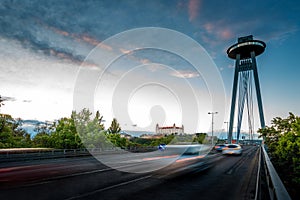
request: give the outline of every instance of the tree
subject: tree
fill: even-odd
[[[34,146],[39,147],[48,147],[62,149],[72,149],[83,148],[84,146],[89,148],[94,147],[101,148],[105,140],[104,126],[102,123],[103,117],[98,110],[94,118],[90,117],[93,115],[88,109],[84,109],[77,113],[76,111],[72,111],[71,116],[62,118],[52,124],[40,124],[34,129],[38,132],[33,139]]]
[[[199,144],[203,144],[205,139],[207,136],[207,134],[205,133],[196,133],[195,138],[194,136],[193,142],[198,142]]]
[[[9,115],[1,114],[0,117],[0,148],[7,148],[26,147],[30,147],[31,143],[30,135],[23,129],[21,127],[22,123],[22,119],[15,119],[13,118]]]
[[[96,117],[92,118],[92,113],[87,109],[83,109],[80,113],[73,112],[73,117],[75,122],[76,128],[77,131],[83,144],[86,148],[99,148],[103,149],[108,148],[109,144],[109,141],[107,140],[105,135],[106,133],[104,129],[104,125],[102,124],[103,120],[103,115],[102,117],[99,111],[97,111],[95,116]]]
[[[118,123],[116,118],[113,118],[112,123],[111,121],[111,126],[109,127],[108,132],[113,134],[118,133],[121,131],[121,127],[120,127],[119,123]]]
[[[106,136],[108,140],[109,141],[110,141],[113,146],[111,147],[119,147],[124,148],[128,146],[129,146],[129,142],[126,138],[122,137],[121,136],[119,133],[115,133],[113,134],[106,134]]]
[[[4,105],[3,101],[4,102],[5,101],[1,96],[0,94],[0,107]]]
[[[289,113],[289,116],[287,118],[283,119],[279,117],[274,118],[271,123],[272,123],[271,127],[267,127],[263,129],[259,129],[258,132],[261,134],[260,137],[263,137],[266,144],[268,148],[268,152],[271,156],[272,162],[275,166],[279,174],[289,185],[289,188],[300,188],[300,117],[296,116],[292,113]]]
[[[51,145],[53,145],[54,148],[67,149],[71,149],[80,148],[81,146],[81,142],[78,137],[77,134],[75,123],[73,118],[67,118],[66,117],[59,119],[56,126],[55,127],[55,132],[51,134],[51,138],[50,139],[52,140]]]
[[[38,133],[34,136],[34,137],[32,141],[34,147],[46,147],[51,148],[53,147],[51,141],[51,134],[55,131],[55,127],[56,123],[54,122],[52,123],[40,123],[36,124],[34,131]]]

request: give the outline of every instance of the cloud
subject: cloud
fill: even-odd
[[[82,35],[81,39],[85,42],[86,42],[94,46],[96,46],[101,42],[97,40],[96,39],[91,37],[87,35]],[[108,50],[111,50],[111,47],[109,47]]]
[[[142,64],[146,64],[150,63],[150,60],[148,59],[140,59],[140,61]]]
[[[53,29],[56,33],[67,37],[67,36],[71,36],[70,35],[68,32],[61,30],[58,29],[53,27]]]
[[[209,22],[207,24],[206,22],[203,26],[206,32],[208,33],[212,33],[215,27],[214,27],[213,23]]]
[[[200,75],[199,73],[190,71],[180,70],[176,70],[178,71],[174,71],[171,73],[171,77],[172,76],[180,78],[192,78],[199,77]]]
[[[227,21],[221,20],[217,21],[209,22],[206,23],[202,26],[205,31],[202,35],[203,40],[207,42],[212,42],[212,40],[222,42],[225,40],[225,41],[234,37],[234,35],[232,31],[226,22]]]
[[[1,96],[0,95],[0,99],[4,101],[16,101],[16,98],[15,97]]]
[[[221,30],[221,31],[217,33],[220,35],[221,39],[226,40],[227,40],[233,37],[233,34],[230,29],[223,29],[225,30]]]
[[[217,7],[215,1],[206,2],[201,2],[201,12],[197,12],[197,15],[188,15],[193,18],[193,23],[191,24],[195,30],[193,35],[198,41],[203,43],[209,52],[221,50],[236,41],[237,38],[243,36],[252,34],[257,39],[261,39],[267,42],[271,40],[276,40],[279,44],[289,38],[294,34],[299,31],[299,22],[295,19],[299,19],[299,6],[289,2],[278,2],[274,3],[269,1],[259,2],[251,4],[246,4],[242,1],[238,1],[233,5],[223,1],[217,3]],[[254,15],[248,15],[248,13],[257,13]],[[193,13],[191,9],[188,13]]]
[[[42,53],[48,56],[54,56],[60,59],[77,63],[83,61],[86,56],[100,41],[82,31],[82,28],[78,28],[72,29],[71,23],[69,23],[62,25],[61,22],[66,21],[70,21],[79,16],[79,12],[71,17],[66,16],[62,17],[62,13],[67,13],[72,12],[73,7],[67,6],[66,2],[62,1],[60,5],[55,3],[48,5],[44,2],[42,3],[34,1],[29,2],[18,2],[18,6],[16,3],[7,1],[1,3],[0,10],[4,17],[1,17],[0,24],[1,28],[0,33],[0,37],[19,41],[26,48],[38,53]],[[82,6],[79,2],[75,7]]]
[[[165,69],[165,67],[163,65],[159,64],[152,63],[151,65],[147,65],[147,69],[152,72],[154,72]]]
[[[75,63],[78,65],[79,65],[84,61],[85,57],[86,56],[80,55],[73,55],[72,53],[66,52],[62,50],[56,49],[52,48],[54,49],[49,49],[46,51],[44,51],[44,53],[58,58],[63,61]]]
[[[131,54],[133,52],[131,50],[127,50],[123,48],[120,48],[120,52],[122,52],[124,54]]]
[[[148,26],[166,27],[186,34],[193,37],[198,42],[204,44],[208,51],[218,53],[239,36],[251,34],[266,41],[273,40],[282,41],[299,30],[299,24],[296,20],[298,15],[295,11],[294,5],[286,3],[275,3],[270,6],[270,1],[247,5],[241,1],[237,1],[234,6],[225,1],[216,3],[215,1],[190,0],[186,2],[180,0],[172,2],[166,1],[155,1],[143,2],[136,0],[120,2],[102,1],[77,1],[71,4],[67,1],[51,2],[33,0],[17,2],[9,1],[1,1],[0,6],[1,19],[0,24],[0,37],[12,39],[21,42],[24,47],[38,53],[42,53],[48,56],[54,56],[64,61],[78,63],[82,62],[92,49],[97,46],[109,51],[115,51],[112,47],[103,44],[100,42],[114,35],[126,30],[139,27]],[[126,48],[116,50],[128,54]],[[256,12],[255,16],[246,14]],[[287,13],[296,17],[287,17]],[[145,63],[142,59],[140,63]]]
[[[190,0],[188,4],[189,22],[190,21],[191,21],[195,20],[198,15],[200,8],[201,1],[199,0]]]

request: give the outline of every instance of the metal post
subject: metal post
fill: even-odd
[[[255,80],[256,93],[258,105],[260,117],[261,128],[265,128],[265,123],[263,110],[261,94],[260,89],[259,80],[258,75],[256,62],[255,53],[253,50],[251,53],[251,57],[253,68],[254,82]]]
[[[214,139],[213,136],[214,138],[213,133],[213,128],[214,120],[213,122],[214,116],[214,114],[217,114],[219,112],[209,112],[207,113],[212,115],[212,145],[214,145]]]
[[[233,86],[232,98],[231,105],[230,119],[229,126],[228,139],[228,143],[232,143],[232,133],[233,129],[234,115],[235,111],[236,97],[238,81],[239,69],[240,58],[240,54],[238,54],[236,55],[235,72]]]

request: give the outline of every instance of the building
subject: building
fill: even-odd
[[[184,126],[182,125],[181,127],[177,127],[174,122],[173,126],[170,126],[160,127],[157,123],[156,128],[156,134],[159,135],[164,135],[179,134],[184,134]]]

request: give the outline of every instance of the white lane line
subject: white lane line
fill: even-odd
[[[91,195],[95,194],[99,192],[101,192],[112,189],[126,185],[136,182],[146,179],[150,178],[151,176],[152,175],[147,175],[149,176],[146,176],[132,180],[124,182],[110,186],[103,188],[98,189],[84,194],[72,197],[65,199],[66,200],[71,200],[79,198],[87,197]]]
[[[41,179],[40,182],[30,183],[19,186],[17,186],[18,188],[22,187],[28,187],[40,185],[47,184],[60,179],[69,178],[78,176],[91,174],[96,173],[110,171],[119,169],[129,167],[135,166],[133,165],[124,165],[122,166],[111,168],[102,169],[90,171],[76,173],[65,175],[57,176],[49,178]],[[14,188],[13,186],[12,188]]]
[[[104,169],[90,171],[77,173],[65,175],[52,177],[50,178],[46,178],[39,181],[41,182],[31,183],[26,184],[19,186],[17,186],[18,188],[23,187],[21,188],[26,187],[28,187],[40,185],[47,184],[60,179],[68,178],[78,176],[89,174],[95,173],[109,171],[114,169],[108,168]]]

